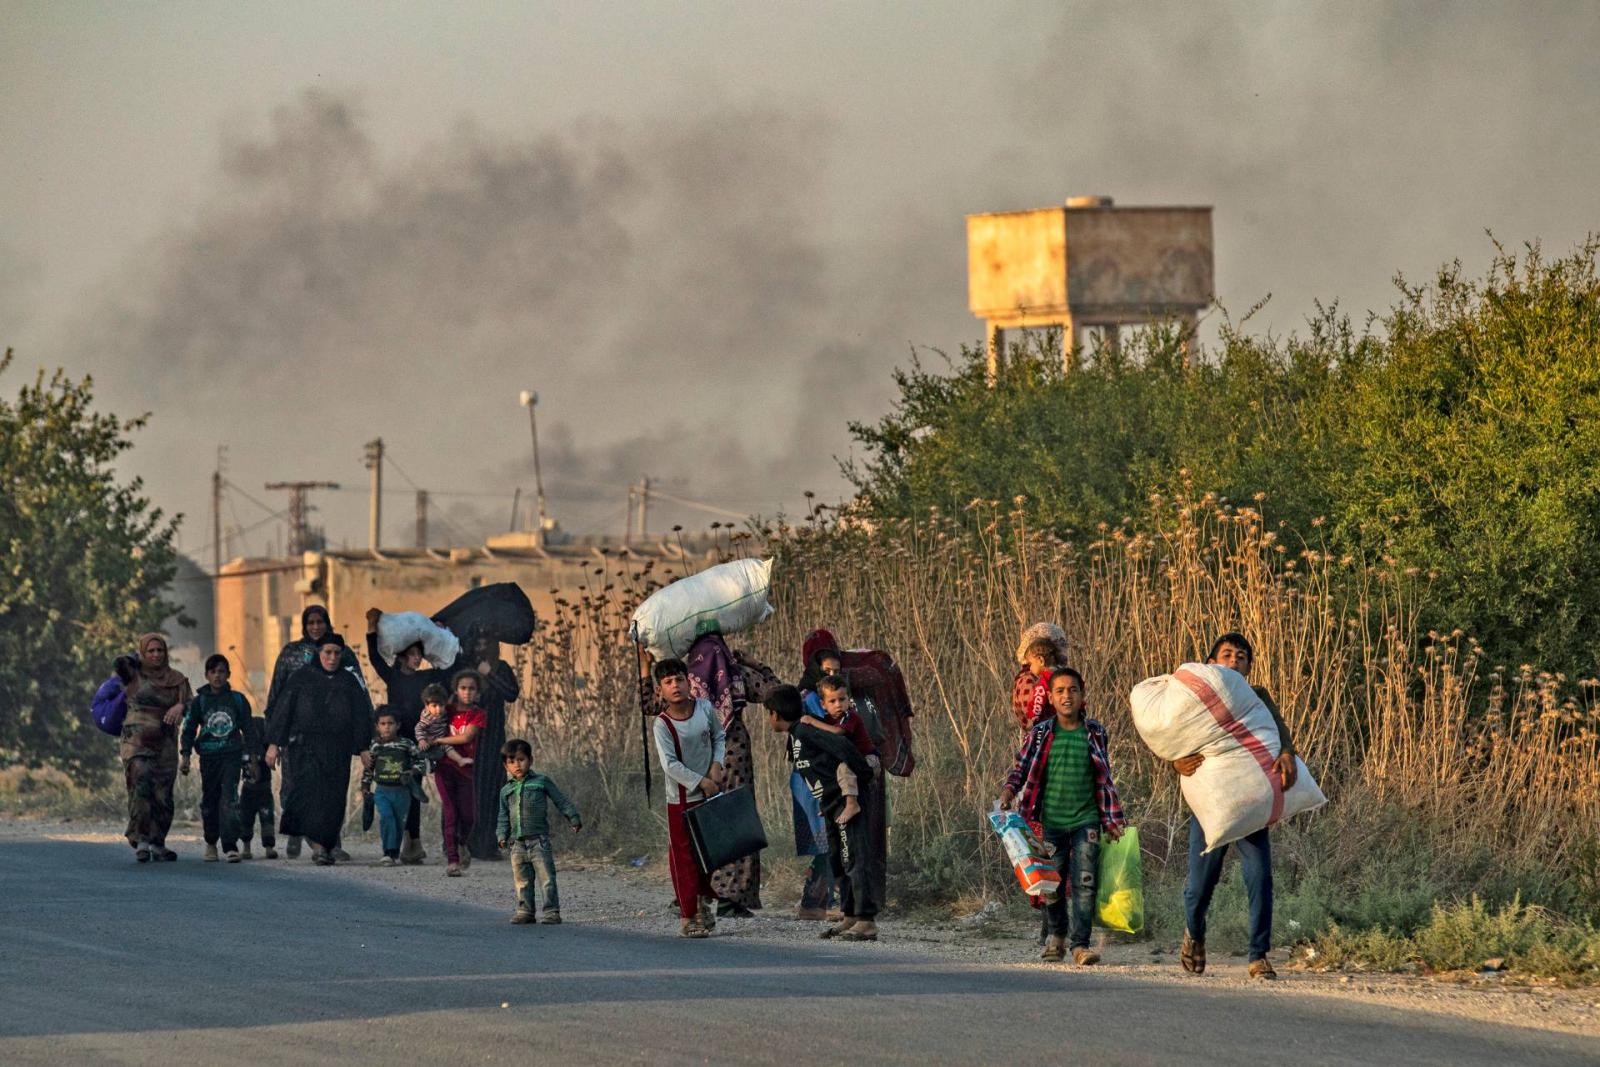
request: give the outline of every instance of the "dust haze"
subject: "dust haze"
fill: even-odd
[[[601,116],[491,137],[468,112],[421,150],[398,154],[375,142],[368,115],[383,104],[354,89],[307,89],[223,137],[205,205],[155,235],[75,318],[67,350],[94,367],[108,401],[157,411],[135,454],[160,503],[189,513],[187,544],[197,544],[214,444],[228,443],[240,484],[258,494],[263,478],[336,478],[350,490],[320,498],[333,541],[363,539],[361,443],[381,434],[398,466],[388,484],[498,495],[437,501],[452,538],[473,539],[508,525],[512,488],[533,489],[526,419],[516,392],[537,389],[550,513],[578,532],[621,532],[626,485],[647,474],[676,494],[737,512],[800,508],[802,490],[842,495],[837,459],[850,450],[846,421],[883,412],[911,344],[952,350],[980,334],[965,308],[964,213],[1042,206],[1074,193],[1111,193],[1121,202],[1215,204],[1220,300],[1235,312],[1272,293],[1260,324],[1281,333],[1298,327],[1315,299],[1340,301],[1356,315],[1388,304],[1395,271],[1424,276],[1445,259],[1487,260],[1486,228],[1511,244],[1538,238],[1557,254],[1600,226],[1595,199],[1600,9],[1589,5],[1342,7],[1144,4],[1038,8],[995,59],[991,78],[951,87],[929,69],[929,100],[918,114],[876,115],[869,86],[819,96],[770,86],[726,94],[667,90],[629,116]],[[409,542],[410,502],[389,497],[391,537]],[[662,507],[658,519],[701,525],[717,516]],[[265,516],[245,509],[237,523],[251,528]]]

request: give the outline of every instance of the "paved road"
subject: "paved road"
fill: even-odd
[[[852,1060],[930,1063],[1240,1063],[1577,1064],[1600,1060],[1593,1040],[1274,992],[1211,991],[1099,972],[959,966],[884,945],[787,947],[725,937],[699,942],[640,935],[574,921],[560,927],[509,927],[502,912],[440,903],[352,880],[320,878],[314,868],[204,865],[190,854],[177,864],[135,866],[124,845],[0,841],[0,1063],[273,1063],[582,1062],[848,1062]]]

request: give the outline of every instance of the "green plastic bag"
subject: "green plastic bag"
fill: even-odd
[[[1130,826],[1125,828],[1120,838],[1113,842],[1102,841],[1099,853],[1096,910],[1096,921],[1101,927],[1133,934],[1138,933],[1144,926],[1144,908],[1141,853],[1137,828]]]

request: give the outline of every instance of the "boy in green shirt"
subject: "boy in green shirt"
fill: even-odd
[[[559,899],[549,833],[546,802],[553,802],[577,833],[582,829],[581,817],[574,804],[548,777],[531,769],[532,748],[524,739],[510,739],[501,749],[508,780],[500,791],[496,827],[496,839],[501,849],[509,853],[517,898],[517,907],[510,921],[515,925],[535,922],[534,886],[536,881],[542,897],[542,924],[557,924],[561,922]]]
[[[1026,819],[1042,826],[1044,839],[1053,845],[1062,881],[1061,890],[1046,906],[1050,932],[1041,959],[1061,962],[1069,942],[1074,963],[1082,967],[1099,963],[1099,956],[1089,948],[1096,897],[1096,880],[1101,834],[1115,841],[1126,825],[1109,762],[1107,733],[1100,721],[1084,718],[1084,685],[1081,673],[1071,668],[1059,668],[1050,677],[1049,703],[1034,722],[999,800],[1008,811],[1014,804]]]

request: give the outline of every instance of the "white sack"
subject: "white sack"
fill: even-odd
[[[459,639],[450,631],[440,626],[427,617],[417,612],[386,613],[379,617],[377,629],[377,650],[386,663],[392,663],[398,652],[419,641],[423,644],[424,655],[435,668],[446,668],[454,664],[460,653]]]
[[[741,559],[717,565],[676,581],[653,593],[637,608],[633,616],[633,632],[656,659],[683,656],[699,635],[711,631],[726,635],[744,632],[773,614],[768,598],[772,560]]]
[[[1147,679],[1134,688],[1130,696],[1134,724],[1143,741],[1158,758],[1169,762],[1197,752],[1206,758],[1193,775],[1180,778],[1183,795],[1204,830],[1208,852],[1296,814],[1322,806],[1327,800],[1303,762],[1296,758],[1296,782],[1287,792],[1269,768],[1281,750],[1279,734],[1271,713],[1243,676],[1230,668],[1189,662],[1172,674]]]

